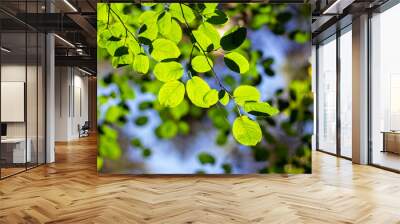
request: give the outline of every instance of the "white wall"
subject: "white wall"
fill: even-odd
[[[81,72],[78,69],[70,67],[56,67],[56,76],[55,107],[55,123],[56,127],[55,138],[56,141],[67,141],[77,139],[79,136],[78,129],[78,125],[83,125],[85,121],[88,121],[88,78]]]

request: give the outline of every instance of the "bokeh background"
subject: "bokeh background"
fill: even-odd
[[[311,137],[313,126],[313,96],[311,90],[311,75],[309,59],[311,52],[310,34],[311,14],[309,5],[271,4],[247,3],[249,4],[226,3],[218,5],[218,9],[229,18],[228,22],[215,27],[221,35],[236,24],[247,28],[247,39],[239,49],[250,62],[250,70],[245,74],[238,74],[231,71],[224,65],[223,56],[213,54],[215,72],[219,75],[226,87],[231,91],[241,84],[256,86],[262,94],[262,100],[280,109],[278,116],[255,118],[261,126],[263,134],[263,141],[255,146],[251,147],[241,145],[232,138],[231,127],[234,119],[238,116],[232,103],[227,106],[218,105],[205,109],[194,106],[186,97],[185,102],[178,109],[161,107],[157,101],[157,95],[162,83],[155,79],[151,71],[155,63],[150,61],[150,72],[146,75],[136,74],[130,66],[114,68],[111,62],[112,58],[104,47],[98,47],[98,111],[99,137],[98,170],[102,173],[129,174],[237,174],[260,173],[311,173]],[[139,28],[136,24],[139,17],[145,10],[161,10],[169,5],[167,3],[151,5],[111,3],[112,7],[131,18],[131,23],[127,24],[135,31]],[[187,64],[192,45],[188,36],[185,32],[182,41],[177,45],[183,54],[179,59],[183,66]],[[218,88],[217,82],[207,73],[201,76],[213,87]],[[201,4],[194,4],[189,7],[201,7]]]

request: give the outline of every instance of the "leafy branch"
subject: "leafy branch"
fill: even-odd
[[[107,14],[107,30],[99,30],[100,39],[99,46],[107,49],[112,58],[113,66],[117,67],[131,65],[134,71],[145,74],[150,70],[150,57],[156,61],[153,71],[155,78],[163,83],[158,91],[158,101],[162,106],[172,108],[178,107],[184,100],[186,94],[193,105],[202,108],[210,108],[219,102],[226,106],[232,98],[239,115],[235,120],[232,127],[233,136],[241,144],[251,146],[258,144],[262,138],[261,128],[257,122],[242,114],[241,108],[248,114],[259,116],[275,116],[279,111],[267,103],[261,101],[261,95],[258,89],[249,85],[238,85],[232,93],[225,87],[213,66],[213,61],[208,57],[209,53],[221,47],[224,51],[223,55],[225,64],[230,70],[240,74],[244,74],[249,71],[249,60],[236,50],[246,41],[247,28],[236,26],[226,32],[222,39],[213,24],[224,24],[227,20],[225,14],[217,9],[217,4],[205,3],[205,8],[202,12],[202,23],[193,31],[189,24],[197,18],[194,13],[192,7],[179,3],[171,3],[167,7],[159,8],[158,11],[148,10],[141,13],[136,24],[139,26],[138,37],[133,33],[125,22],[128,15],[119,15],[123,12],[116,12],[109,4]],[[189,66],[198,73],[210,72],[220,87],[219,91],[211,88],[207,82],[198,76],[192,76],[188,70],[190,78],[186,83],[182,83],[181,77],[184,73],[183,65],[176,60],[182,54],[177,44],[182,40],[182,29],[177,20],[186,26],[186,31],[190,37],[192,46],[189,58]],[[109,28],[111,12],[121,27],[112,27],[114,33]],[[121,43],[119,36],[113,37],[115,33],[125,32],[125,37]],[[149,46],[149,56],[143,52],[143,44]],[[201,55],[193,57],[195,46]],[[102,20],[106,19],[102,16],[97,16]],[[201,13],[195,9],[197,14]]]
[[[209,58],[208,57],[205,51],[202,47],[197,41],[193,34],[191,29],[189,25],[185,15],[182,7],[182,3],[179,3],[181,11],[182,14],[184,19],[187,30],[189,30],[189,35],[191,36],[191,40],[193,40],[195,41],[191,43],[194,47],[196,43],[201,52],[204,56],[206,59]],[[206,61],[212,72],[213,76],[217,81],[220,87],[228,94],[230,98],[234,100],[234,98],[232,94],[230,92],[222,83],[215,71],[213,67],[210,63],[209,60],[207,60]],[[241,111],[237,103],[235,101],[235,105],[240,116],[242,116]],[[190,60],[192,59],[191,57]],[[190,63],[191,65],[191,60]]]

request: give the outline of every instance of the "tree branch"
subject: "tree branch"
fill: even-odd
[[[213,75],[217,81],[220,87],[221,88],[234,100],[234,96],[230,93],[222,83],[218,76],[217,75],[213,67],[208,60],[208,58],[206,52],[202,47],[197,41],[195,38],[185,17],[182,6],[182,3],[179,3],[182,15],[185,22],[185,24],[190,33],[189,35],[193,38],[190,38],[195,41],[195,43],[191,42],[193,43],[193,47],[197,42],[198,47],[202,53],[206,58],[207,63],[211,69]],[[238,105],[235,101],[234,102],[235,104],[237,109],[240,116],[242,116],[242,114]]]

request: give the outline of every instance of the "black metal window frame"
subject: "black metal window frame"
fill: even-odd
[[[341,61],[340,54],[340,37],[346,33],[351,31],[352,22],[348,24],[343,27],[340,27],[337,22],[334,26],[336,27],[335,32],[329,36],[324,39],[320,40],[316,45],[316,58],[314,63],[316,64],[316,84],[315,82],[316,88],[316,98],[314,102],[316,103],[316,136],[316,150],[321,152],[342,158],[349,160],[352,160],[352,158],[342,155],[341,150],[341,128],[340,105],[341,101],[340,96],[340,84],[341,74],[340,59]],[[319,133],[320,129],[319,124],[319,90],[320,92],[319,83],[320,70],[319,65],[319,49],[321,44],[330,42],[331,41],[336,41],[336,61],[335,59],[336,67],[336,140],[335,138],[336,144],[336,153],[329,152],[319,147]]]

